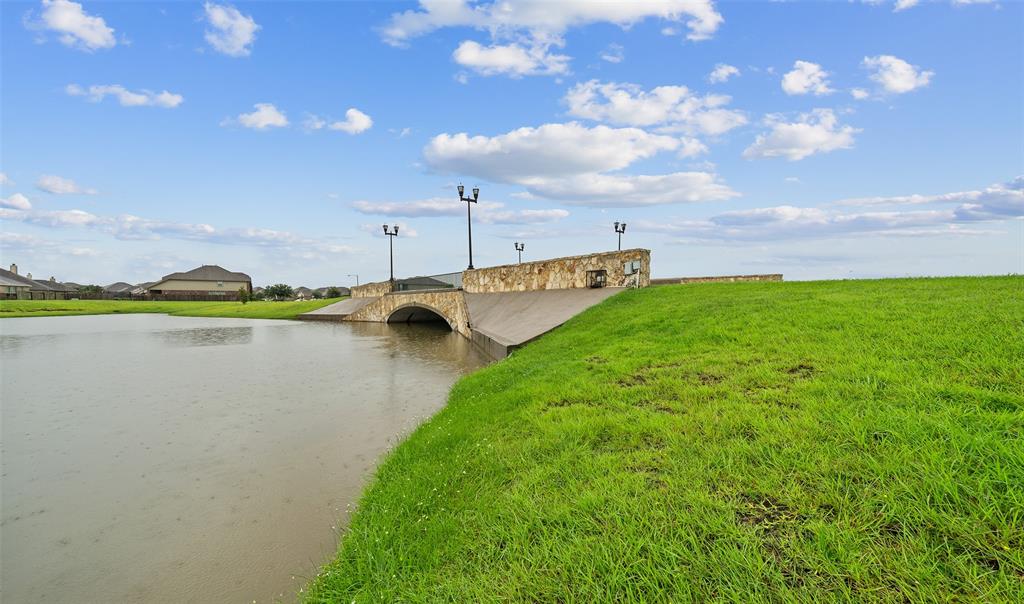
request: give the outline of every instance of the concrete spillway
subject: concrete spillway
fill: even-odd
[[[625,288],[608,287],[591,289],[569,289],[490,293],[445,292],[462,298],[468,315],[468,325],[461,329],[462,325],[452,325],[454,329],[467,335],[478,347],[494,358],[503,358],[516,348],[561,325],[577,314],[619,292]],[[418,294],[403,293],[372,297],[347,299],[300,316],[304,320],[340,321],[345,320],[369,320],[349,317],[364,309],[372,311],[371,305],[384,305],[381,298],[396,295],[415,300]],[[442,313],[442,317],[451,324],[455,321]],[[375,320],[388,320],[381,312]],[[403,309],[410,308],[405,303]]]

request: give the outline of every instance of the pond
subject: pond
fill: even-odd
[[[0,399],[2,406],[2,514],[0,534],[2,600],[13,602],[247,602],[288,601],[335,551],[342,525],[382,454],[443,405],[454,380],[486,362],[461,336],[431,325],[396,325],[195,318],[137,314],[0,320]]]

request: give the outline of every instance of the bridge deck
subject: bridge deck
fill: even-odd
[[[341,320],[372,302],[376,301],[380,297],[366,297],[362,298],[348,298],[313,311],[299,315],[298,319],[315,320]]]

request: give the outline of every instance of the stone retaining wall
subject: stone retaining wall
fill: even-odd
[[[700,277],[666,278],[660,278],[651,280],[650,285],[667,285],[710,282],[736,282],[759,281],[783,281],[783,274],[759,274],[757,275],[708,276]]]
[[[630,249],[619,251],[552,259],[471,270],[463,272],[463,290],[473,293],[486,293],[581,288],[587,288],[587,272],[594,270],[607,270],[607,286],[612,287],[632,286],[638,278],[640,288],[650,285],[650,251],[645,249]],[[641,266],[639,275],[626,275],[624,269],[625,263],[639,259]]]
[[[377,297],[389,293],[393,290],[393,283],[390,281],[385,281],[381,282],[373,282],[351,287],[351,298]]]

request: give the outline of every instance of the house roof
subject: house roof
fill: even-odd
[[[111,293],[117,293],[132,290],[135,286],[125,282],[116,282],[111,284],[104,287],[104,291]]]
[[[397,283],[407,285],[435,286],[449,287],[451,284],[445,282],[431,277],[422,276],[420,277],[415,277],[397,280]]]
[[[175,280],[208,281],[238,281],[251,282],[251,278],[245,273],[227,271],[227,270],[217,265],[204,265],[189,271],[172,273],[164,276],[160,281]]]
[[[12,272],[4,269],[0,269],[0,286],[7,287],[34,287],[35,284],[31,281]]]
[[[299,287],[294,289],[294,293],[297,294],[309,294],[314,293],[312,292],[314,291],[307,287]]]
[[[50,280],[34,279],[33,281],[36,285],[36,290],[65,292],[75,291],[78,287],[72,287],[71,285],[58,282],[54,280]]]

